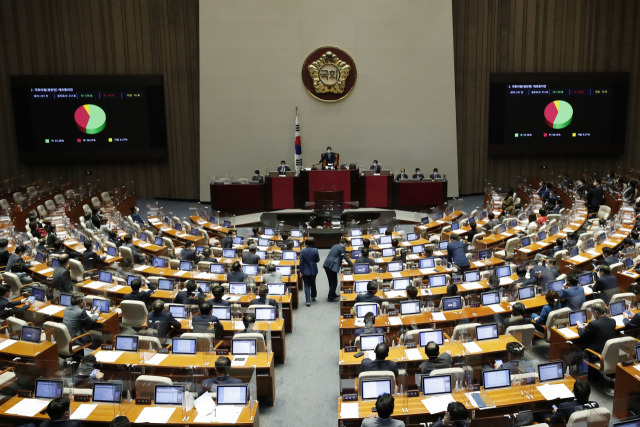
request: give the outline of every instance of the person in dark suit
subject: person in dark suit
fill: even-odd
[[[371,312],[367,312],[364,317],[364,327],[356,329],[353,334],[354,338],[354,343],[356,337],[363,334],[384,333],[384,329],[374,327],[375,321],[375,315]]]
[[[589,349],[597,353],[601,353],[607,340],[615,336],[616,326],[616,321],[606,315],[607,311],[605,305],[597,303],[592,306],[592,311],[595,315],[595,319],[588,323],[585,327],[582,323],[578,323],[578,332],[580,336],[580,343],[582,343],[585,349]],[[597,357],[590,354],[590,359],[597,360]]]
[[[405,168],[401,168],[400,173],[399,172],[396,176],[396,180],[405,180],[409,178],[407,174],[406,173]]]
[[[70,414],[70,402],[69,398],[65,396],[61,396],[52,400],[47,406],[46,412],[50,419],[43,421],[40,425],[40,427],[80,427],[83,425],[77,421],[69,420]]]
[[[354,264],[362,264],[360,263],[366,264],[370,264],[368,265],[373,266],[376,264],[374,259],[370,258],[369,256],[370,252],[369,248],[364,248],[362,249],[360,257],[356,258]]]
[[[267,297],[268,295],[268,286],[263,284],[258,289],[258,298],[254,299],[250,301],[250,305],[270,305],[276,308],[277,304],[276,300]]]
[[[545,326],[549,313],[555,310],[560,308],[559,302],[559,294],[550,289],[545,296],[547,303],[542,309],[540,315],[533,313],[530,318],[532,322],[538,331],[543,332],[544,330],[543,326]]]
[[[513,326],[524,325],[524,321],[526,306],[521,302],[518,301],[513,304],[511,314],[506,317],[501,316],[498,312],[494,314],[494,318],[495,322],[499,325],[502,335],[509,326]]]
[[[131,234],[128,234],[123,237],[124,242],[122,246],[126,247],[130,249],[135,263],[140,264],[144,264],[146,261],[146,256],[139,252],[135,245],[132,243],[133,237]]]
[[[4,319],[12,315],[13,310],[17,310],[16,306],[23,304],[26,304],[26,307],[19,309],[21,311],[27,310],[30,305],[28,299],[24,298],[14,301],[9,300],[11,289],[9,285],[4,285],[4,284],[0,286],[0,319]]]
[[[420,180],[424,179],[424,175],[423,175],[418,167],[417,169],[416,167],[415,172],[412,177],[412,179],[416,179]]]
[[[604,203],[604,190],[601,183],[601,179],[596,179],[593,184],[594,185],[587,190],[587,205],[589,213],[593,213],[598,211],[600,206]]]
[[[95,324],[98,319],[100,314],[100,309],[96,310],[90,315],[84,310],[84,294],[81,292],[73,292],[71,298],[71,306],[65,308],[64,312],[63,323],[67,328],[71,338],[79,337]],[[77,341],[85,344],[90,341],[90,337],[84,337]]]
[[[620,262],[620,261],[618,257],[614,255],[613,250],[609,247],[606,246],[602,248],[603,257],[604,257],[603,263],[609,266],[616,263]]]
[[[567,278],[567,281],[563,288],[559,293],[559,296],[563,302],[563,306],[569,308],[574,311],[576,310],[580,310],[582,305],[586,301],[584,290],[581,286],[578,286],[578,276],[574,273],[570,273]]]
[[[395,361],[385,360],[388,356],[389,352],[389,346],[385,343],[379,343],[374,350],[376,358],[373,360],[365,357],[361,363],[361,372],[372,371],[392,371],[397,377],[398,373],[398,369],[397,365]]]
[[[212,292],[213,296],[214,296],[213,300],[208,301],[214,306],[230,306],[231,304],[230,302],[223,299],[224,293],[224,287],[221,285],[217,285],[213,287]]]
[[[625,326],[625,332],[637,338],[639,334],[640,328],[640,312],[636,313],[632,317],[625,311],[623,314],[623,322]]]
[[[211,249],[208,247],[204,247],[202,253],[202,258],[200,261],[208,262],[213,263],[217,263],[218,261],[217,259],[211,256]]]
[[[231,265],[231,271],[227,275],[227,283],[246,283],[248,275],[242,271],[242,267],[240,262],[236,261]]]
[[[354,302],[356,303],[365,302],[370,302],[380,304],[382,303],[382,299],[376,295],[378,288],[378,284],[374,281],[369,281],[367,285],[367,292],[358,294]]]
[[[211,390],[213,386],[221,385],[236,384],[241,384],[243,380],[229,376],[229,372],[231,367],[231,360],[225,356],[221,356],[216,359],[215,363],[216,377],[212,378],[206,379],[202,382],[202,386],[203,390],[207,392]]]
[[[336,153],[332,152],[332,149],[329,145],[326,150],[326,152],[321,155],[320,164],[323,164],[323,168],[335,168],[337,160],[337,158]]]
[[[436,342],[430,341],[425,346],[425,354],[427,355],[428,359],[420,364],[419,368],[422,374],[429,374],[435,369],[450,368],[452,359],[450,350],[448,350],[441,354],[440,354],[439,350],[439,346]]]
[[[180,259],[186,261],[191,261],[195,263],[199,262],[201,259],[191,241],[186,241],[184,247],[180,253]]]
[[[303,249],[300,252],[300,261],[299,259],[300,269],[304,285],[306,304],[309,308],[313,300],[314,302],[317,296],[316,281],[316,277],[318,273],[317,263],[320,261],[319,252],[315,247],[314,238],[309,235],[305,240]]]
[[[7,238],[1,238],[0,241],[0,267],[6,267],[8,261],[11,255],[11,253],[7,250],[9,242]]]
[[[130,216],[133,221],[141,226],[145,226],[145,224],[143,220],[139,214],[139,208],[136,206],[131,206],[130,208],[131,212]]]
[[[280,165],[277,169],[278,173],[281,175],[285,175],[285,173],[291,171],[291,169],[286,163],[284,160],[281,160]]]
[[[336,292],[338,281],[338,274],[341,268],[342,260],[345,260],[349,266],[354,267],[352,262],[346,253],[346,247],[348,243],[345,238],[341,238],[340,242],[332,246],[327,256],[323,265],[329,283],[328,302],[335,302],[340,301]]]
[[[132,291],[128,294],[123,297],[123,300],[142,301],[148,306],[149,305],[150,297],[154,292],[156,288],[152,283],[148,284],[148,291],[139,292],[143,282],[139,279],[134,279],[130,285]]]
[[[449,403],[446,411],[442,419],[440,418],[430,427],[465,427],[469,425],[468,412],[465,406],[459,402],[455,401]]]
[[[259,170],[254,170],[254,174],[252,177],[251,181],[257,183],[263,183],[264,181],[264,177],[261,175]]]
[[[59,267],[55,267],[53,273],[53,287],[61,292],[72,292],[73,286],[68,268],[69,260],[69,255],[63,254],[58,257]]]
[[[564,425],[574,412],[587,409],[598,408],[599,404],[594,401],[589,401],[589,398],[591,390],[589,383],[583,380],[577,380],[574,384],[573,391],[575,398],[573,401],[558,403],[557,407],[550,418],[550,425]]]
[[[370,170],[373,171],[374,174],[378,174],[381,173],[381,166],[378,162],[377,160],[373,160],[373,164],[370,166]]]
[[[611,275],[611,269],[606,265],[601,265],[598,272],[598,277],[595,282],[593,286],[592,290],[600,295],[596,296],[599,297],[608,305],[610,300],[612,296],[619,292],[618,284],[616,277]]]
[[[470,263],[466,255],[466,244],[461,241],[459,235],[455,233],[451,235],[451,240],[447,248],[447,261],[453,263],[463,272],[469,269]]]
[[[250,312],[248,312],[244,314],[242,322],[243,322],[244,328],[241,332],[242,333],[243,333],[258,332],[252,328],[252,324],[253,326],[255,322],[255,314]]]
[[[376,411],[362,421],[361,426],[364,427],[405,427],[405,422],[391,418],[394,411],[394,397],[388,393],[384,393],[378,397],[375,405]]]
[[[224,329],[218,318],[211,314],[212,308],[212,303],[206,301],[200,305],[200,313],[192,316],[193,333],[215,333],[216,336],[222,336],[221,334]],[[211,325],[213,325],[213,329],[209,329]]]
[[[222,239],[221,244],[221,248],[224,249],[231,249],[233,246],[233,240],[235,236],[235,230],[229,230],[226,236]]]
[[[102,224],[102,217],[100,214],[100,209],[98,208],[93,208],[92,211],[91,218],[91,222],[96,229],[99,230]]]
[[[179,321],[175,319],[170,311],[164,312],[164,300],[158,299],[151,304],[151,311],[148,315],[148,327],[156,331],[158,337],[162,342],[170,334],[175,334],[181,329],[181,325]]]
[[[94,270],[96,267],[96,263],[104,261],[107,258],[101,257],[95,252],[92,249],[93,242],[87,239],[84,244],[85,250],[82,255],[82,263],[84,270]]]
[[[511,375],[527,372],[528,368],[533,367],[533,364],[529,361],[521,359],[524,354],[524,346],[518,342],[509,342],[506,346],[508,360],[500,366],[496,363],[490,368],[495,369],[501,368],[504,369],[509,369]]]
[[[248,252],[242,254],[242,263],[248,265],[256,265],[259,263],[260,257],[256,254],[257,250],[257,244],[253,243],[249,245]]]
[[[9,256],[6,267],[6,271],[16,274],[20,281],[23,285],[28,284],[33,282],[32,278],[26,274],[30,265],[22,258],[26,252],[26,246],[21,244],[15,248],[14,253]]]
[[[177,293],[174,299],[174,303],[179,304],[201,304],[204,300],[204,295],[202,290],[197,286],[196,282],[192,280],[188,280],[185,284],[185,289]]]
[[[428,177],[431,179],[442,179],[442,177],[439,173],[439,172],[437,168],[434,168],[432,174]]]

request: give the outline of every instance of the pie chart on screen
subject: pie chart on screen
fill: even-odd
[[[96,105],[92,104],[85,104],[76,109],[74,116],[77,128],[85,134],[96,134],[104,130],[106,123],[106,115],[103,109]]]
[[[571,123],[573,116],[573,108],[567,101],[557,100],[548,104],[545,108],[544,113],[545,123],[550,127],[554,129],[562,129],[566,127]]]

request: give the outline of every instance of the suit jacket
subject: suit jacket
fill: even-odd
[[[559,293],[559,297],[564,300],[564,306],[569,308],[572,310],[580,310],[582,305],[586,301],[584,290],[581,286],[571,286],[566,289],[562,289]]]
[[[269,272],[264,274],[263,277],[263,283],[266,284],[276,284],[283,283],[282,277],[282,273],[278,271],[273,271],[275,272]]]
[[[291,171],[290,167],[287,165],[280,165],[277,169],[278,173],[282,175],[286,173],[285,172]]]
[[[22,271],[26,271],[26,262],[18,255],[14,253],[11,253],[8,259],[6,266],[6,270],[7,272],[11,272],[11,268],[13,264],[19,264],[23,266]]]
[[[231,304],[230,302],[222,299],[218,300],[214,299],[208,300],[214,306],[230,306]]]
[[[179,304],[199,304],[204,301],[204,295],[201,289],[199,287],[195,293],[190,295],[187,290],[183,290],[177,293],[174,299],[174,303]]]
[[[136,223],[140,225],[145,225],[144,221],[142,219],[139,214],[134,212],[134,213],[131,214],[131,219]]]
[[[387,360],[373,360],[366,358],[364,358],[361,363],[361,372],[372,371],[392,371],[397,377],[398,373],[398,369],[397,365],[395,361]]]
[[[405,173],[400,173],[396,175],[396,180],[407,179],[409,178],[407,174]]]
[[[187,249],[183,249],[180,253],[180,259],[183,260],[188,261],[192,261],[196,263],[200,260],[200,258],[197,253],[195,248],[191,248]]]
[[[598,278],[595,283],[593,287],[593,292],[599,292],[602,294],[600,296],[608,306],[610,299],[614,294],[619,292],[619,290],[616,277],[611,275],[605,275]]]
[[[405,427],[405,423],[403,421],[391,418],[384,419],[379,417],[373,418],[367,418],[363,419],[361,426],[364,427]]]
[[[421,173],[417,174],[413,174],[412,179],[424,179],[424,175]]]
[[[259,298],[251,300],[250,305],[270,305],[277,308],[277,304],[276,300],[269,298]]]
[[[586,409],[596,408],[600,407],[597,402],[589,402],[583,405],[575,399],[572,401],[559,403],[557,406],[557,411],[550,417],[551,425],[556,425],[566,423],[570,417],[574,412]]]
[[[75,305],[65,308],[64,312],[63,323],[67,328],[71,337],[73,338],[84,333],[85,328],[89,328],[95,323],[99,316],[96,314],[89,316],[85,310],[78,306]]]
[[[328,153],[326,152],[321,155],[321,163],[323,159],[324,160],[325,160],[327,164],[335,164],[336,162],[336,154],[337,153],[333,152]]]
[[[300,264],[299,268],[303,276],[313,276],[317,275],[318,271],[317,264],[320,260],[319,253],[317,249],[312,247],[304,247],[300,252]]]
[[[382,299],[379,297],[368,292],[364,293],[361,293],[357,295],[355,300],[354,303],[367,302],[377,303],[380,304],[382,303]]]
[[[338,243],[332,246],[322,266],[334,272],[338,273],[340,272],[342,259],[346,260],[349,265],[353,267],[353,264],[348,256],[347,256],[345,247],[342,244]]]
[[[617,256],[613,255],[611,255],[604,259],[604,263],[609,266],[610,266],[613,264],[620,262],[620,260]]]
[[[0,249],[0,267],[6,267],[8,261],[11,255],[11,253],[7,250],[3,248],[4,249]]]
[[[371,170],[375,173],[380,173],[381,171],[381,165],[379,164],[373,164],[370,166],[370,170]]]
[[[148,327],[157,330],[158,338],[165,338],[167,335],[170,329],[180,330],[181,326],[180,322],[174,318],[170,312],[166,312],[156,313],[152,311],[148,315]]]
[[[231,249],[233,246],[233,239],[228,236],[226,236],[222,239],[221,244],[221,248],[226,249]]]
[[[585,348],[588,348],[598,353],[601,353],[607,340],[615,336],[616,325],[616,321],[609,317],[601,317],[594,320],[587,324],[584,330],[580,329],[578,330],[580,337],[580,341],[585,344]]]
[[[96,263],[105,260],[92,250],[85,250],[82,255],[82,263],[84,270],[91,270],[95,269]]]
[[[73,285],[71,279],[69,270],[63,267],[55,267],[53,273],[53,287],[58,290],[62,292],[71,292],[73,289]]]
[[[440,179],[443,177],[439,174],[433,173],[428,177],[431,179]]]
[[[604,190],[602,186],[598,186],[592,188],[588,190],[587,195],[587,200],[588,206],[592,208],[596,208],[603,203],[604,195]]]
[[[374,259],[366,257],[360,257],[355,260],[354,264],[368,264],[371,266],[377,265]]]
[[[210,325],[213,324],[215,329],[221,331],[223,330],[223,326],[217,317],[212,315],[207,315],[197,314],[192,317],[193,333],[213,332],[209,328]]]
[[[244,264],[253,265],[257,265],[259,262],[260,258],[257,254],[249,252],[242,254],[242,263]]]
[[[207,379],[202,382],[202,387],[204,391],[210,391],[214,385],[216,385],[241,384],[242,380],[227,375],[223,377],[215,377]]]
[[[230,283],[242,283],[246,282],[247,276],[244,272],[240,271],[232,271],[227,274],[227,282]]]
[[[459,267],[469,267],[470,263],[466,256],[466,245],[461,241],[454,241],[456,240],[450,242],[447,248],[447,260],[453,263]]]
[[[122,300],[127,300],[140,301],[144,302],[148,305],[149,300],[151,295],[152,295],[156,288],[153,284],[149,283],[148,286],[149,290],[143,291],[132,292],[124,296]]]
[[[442,353],[436,358],[431,358],[421,363],[419,367],[422,374],[430,374],[432,370],[439,369],[450,368],[452,359],[450,354],[446,353]]]

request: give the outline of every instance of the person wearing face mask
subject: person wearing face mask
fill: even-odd
[[[338,155],[332,151],[332,147],[328,146],[326,152],[321,155],[320,164],[322,165],[323,169],[335,169],[338,161]]]
[[[146,225],[145,224],[139,214],[139,208],[136,206],[131,206],[131,217],[134,222],[142,226]]]

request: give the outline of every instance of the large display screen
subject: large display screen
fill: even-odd
[[[620,155],[625,142],[628,87],[628,73],[505,73],[507,74],[491,74],[489,128],[489,153],[499,155],[550,155],[565,154],[582,155],[587,154],[610,155]]]
[[[121,160],[157,159],[167,157],[166,119],[162,76],[12,76],[11,81],[18,150],[23,161],[28,162]]]

